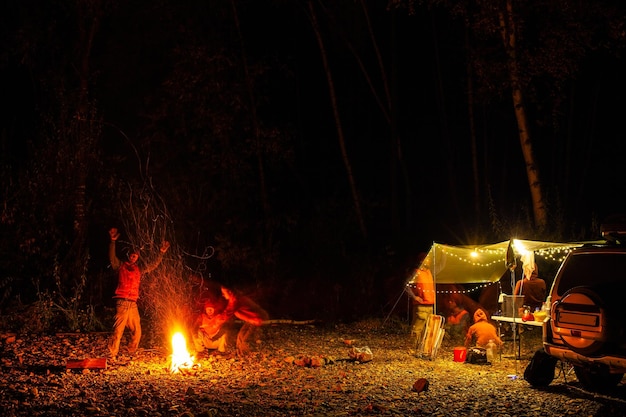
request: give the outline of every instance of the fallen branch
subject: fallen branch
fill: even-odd
[[[301,321],[286,319],[271,319],[269,320],[264,320],[263,323],[264,325],[273,324],[296,324],[294,325],[312,324],[318,322],[318,320],[305,320]]]

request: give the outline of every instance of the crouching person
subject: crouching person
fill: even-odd
[[[468,352],[466,362],[473,363],[491,363],[493,360],[494,350],[501,347],[503,343],[497,333],[496,327],[488,321],[485,311],[479,308],[474,312],[474,323],[468,329],[465,340],[465,346],[468,348],[472,345],[478,349],[468,349]]]
[[[225,326],[232,316],[232,305],[226,303],[219,299],[217,300],[207,300],[204,302],[203,309],[196,321],[197,331],[194,337],[194,344],[197,352],[201,352],[207,349],[212,350],[216,350],[221,353],[226,352],[227,342],[227,334]]]
[[[476,346],[483,348],[487,347],[490,341],[493,341],[499,348],[503,343],[497,333],[496,327],[488,321],[486,313],[480,308],[475,311],[473,318],[474,322],[467,331],[465,342],[465,346],[468,347],[473,344]]]
[[[216,350],[222,353],[226,351],[228,340],[228,325],[236,318],[243,322],[236,339],[236,347],[238,355],[245,356],[251,352],[250,342],[256,339],[258,331],[268,317],[268,313],[249,298],[236,296],[230,289],[222,286],[220,296],[215,300],[205,301],[204,308],[197,322],[198,331],[194,340],[196,351],[200,352],[205,349]]]

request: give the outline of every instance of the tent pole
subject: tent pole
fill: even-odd
[[[515,370],[516,376],[518,373],[518,360],[519,360],[517,352],[517,340],[516,333],[517,323],[515,322],[517,315],[515,297],[515,274],[516,264],[514,248],[513,239],[510,239],[509,242],[505,258],[506,267],[510,269],[511,278],[512,308],[513,312],[512,313],[513,319],[511,327],[513,334],[513,353],[515,356]]]
[[[433,240],[431,247],[435,249],[433,252],[433,258],[432,262],[433,266],[431,269],[431,273],[433,278],[434,301],[433,308],[433,314],[437,314],[436,308],[437,304],[437,267],[436,244]]]
[[[383,327],[393,312],[400,301],[402,297],[402,296],[406,294],[406,290],[407,289],[403,288],[400,293],[397,299],[392,307],[390,312],[387,315],[381,326],[382,327]],[[410,320],[410,311],[409,309],[410,305],[410,301],[407,293],[407,319]]]
[[[511,268],[511,285],[513,296],[512,300],[513,302],[513,320],[512,324],[513,340],[513,346],[514,350],[513,353],[515,356],[515,374],[518,375],[518,365],[519,357],[517,351],[517,344],[516,331],[517,323],[515,322],[517,315],[514,290],[515,288],[515,268]]]

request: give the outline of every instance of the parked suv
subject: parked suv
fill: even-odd
[[[549,294],[551,305],[550,314],[543,327],[543,345],[545,353],[559,360],[571,363],[578,379],[585,388],[595,391],[601,391],[615,386],[620,382],[626,370],[626,240],[621,244],[620,237],[626,238],[626,228],[621,232],[615,232],[612,227],[603,227],[603,237],[608,240],[602,243],[585,245],[570,252],[558,270]]]

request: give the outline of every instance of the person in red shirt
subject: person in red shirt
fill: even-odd
[[[424,328],[429,317],[433,314],[435,298],[435,289],[433,277],[429,268],[430,264],[430,259],[425,257],[416,271],[413,278],[413,284],[407,287],[407,292],[413,301],[412,328],[411,333],[418,344],[421,339]]]
[[[447,301],[448,313],[445,324],[446,332],[446,336],[448,336],[451,341],[455,342],[457,341],[462,342],[470,326],[471,319],[469,313],[454,297],[450,297]]]
[[[130,329],[131,340],[128,346],[128,351],[131,356],[135,354],[141,338],[141,328],[140,317],[137,305],[141,275],[153,271],[161,262],[164,254],[169,248],[169,242],[165,241],[161,245],[158,257],[150,264],[140,268],[137,264],[140,252],[134,248],[128,256],[128,261],[121,262],[116,253],[116,242],[120,235],[116,228],[112,228],[108,231],[110,236],[109,255],[111,266],[118,274],[118,283],[113,297],[116,301],[116,312],[114,320],[113,331],[108,344],[111,359],[115,360],[119,351],[121,339],[125,328]]]

